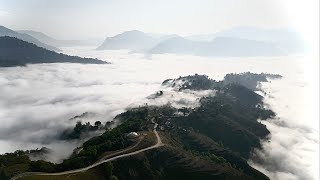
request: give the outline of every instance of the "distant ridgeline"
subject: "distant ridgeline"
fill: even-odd
[[[93,138],[84,143],[78,153],[74,153],[70,158],[65,160],[60,164],[55,164],[43,161],[29,161],[28,152],[19,151],[0,155],[0,177],[7,178],[19,173],[27,171],[57,172],[85,167],[97,161],[104,153],[132,146],[132,141],[128,140],[125,135],[130,132],[150,133],[153,129],[153,121],[158,124],[157,129],[165,146],[127,157],[121,158],[108,164],[113,167],[111,174],[120,179],[227,179],[233,180],[244,179],[256,180],[269,178],[249,165],[247,161],[253,148],[261,148],[260,140],[267,138],[269,132],[265,125],[261,124],[258,119],[266,120],[275,116],[274,112],[264,107],[263,97],[254,92],[258,84],[274,78],[281,78],[281,75],[263,74],[255,74],[247,72],[240,74],[228,74],[223,81],[215,81],[204,75],[194,75],[165,80],[161,85],[173,87],[177,91],[192,90],[190,91],[215,90],[212,95],[199,99],[200,105],[195,108],[186,107],[177,109],[169,105],[159,106],[144,106],[130,109],[114,117],[121,125],[106,131],[101,135]],[[97,122],[95,126],[78,124],[67,138],[77,138],[82,130],[87,131],[86,127],[92,130],[101,128],[101,123]],[[96,179],[112,179],[104,174],[105,168],[96,167],[83,174],[94,172]],[[164,92],[158,93],[154,98],[161,98]]]
[[[149,56],[153,54],[169,54],[192,55],[210,57],[257,57],[266,56],[264,57],[281,56],[291,54],[299,54],[305,52],[304,42],[301,38],[298,33],[288,30],[276,30],[248,27],[238,27],[212,34],[189,36],[184,37],[173,34],[159,34],[145,33],[137,30],[127,31],[112,37],[107,37],[103,43],[96,50],[118,50],[123,49],[130,50],[133,52],[142,52]]]
[[[55,47],[48,44],[46,44],[40,41],[36,38],[35,37],[30,35],[23,32],[21,33],[10,29],[6,27],[0,25],[0,37],[6,36],[18,38],[18,39],[37,45],[39,47],[40,47],[53,51],[61,51],[61,50]]]
[[[27,64],[46,63],[71,63],[94,64],[106,64],[107,62],[96,59],[88,58],[83,58],[75,56],[71,56],[60,53],[58,53],[39,47],[34,44],[16,38],[14,37],[4,36],[0,38],[0,67],[23,66]]]

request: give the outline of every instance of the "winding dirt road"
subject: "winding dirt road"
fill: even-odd
[[[163,144],[159,135],[157,131],[156,130],[157,124],[155,123],[154,129],[153,131],[156,136],[157,140],[157,142],[155,145],[145,148],[129,153],[119,155],[106,159],[102,158],[103,160],[100,159],[100,160],[93,164],[84,168],[77,169],[68,171],[53,173],[34,172],[27,172],[19,174],[10,179],[12,180],[16,180],[20,178],[25,176],[36,175],[43,175],[50,176],[63,175],[81,172],[86,171],[90,169],[100,165],[107,162],[112,161],[117,159],[126,157],[130,156],[146,151],[163,146],[165,144]],[[119,154],[119,152],[116,153]],[[114,155],[113,153],[112,155]]]

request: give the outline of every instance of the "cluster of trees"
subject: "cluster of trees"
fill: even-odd
[[[206,90],[211,89],[218,85],[218,84],[219,83],[214,80],[207,77],[209,76],[205,75],[201,75],[195,74],[196,75],[192,75],[180,77],[176,79],[168,79],[164,81],[163,81],[162,85],[167,86],[175,87],[178,86],[178,90],[180,91],[184,89],[197,90]],[[179,82],[184,82],[181,84],[177,82]]]
[[[238,84],[246,87],[252,90],[257,90],[257,86],[259,82],[266,82],[268,81],[267,78],[275,79],[283,77],[281,75],[275,74],[270,74],[262,73],[258,74],[254,73],[246,72],[244,73],[235,74],[233,73],[227,74],[224,78],[224,82],[225,84],[229,84],[233,83],[234,84]]]
[[[107,131],[100,136],[94,137],[87,141],[83,145],[83,149],[79,153],[70,158],[65,160],[60,164],[57,165],[57,171],[69,170],[79,168],[85,167],[95,162],[104,152],[116,150],[125,148],[131,145],[132,142],[128,140],[125,136],[125,134],[130,132],[144,130],[147,128],[147,123],[146,119],[148,114],[148,108],[140,108],[136,110],[129,110],[126,112],[121,114],[116,117],[118,119],[123,123],[116,127],[111,130]],[[82,126],[79,125],[75,127],[81,129]]]
[[[13,153],[6,153],[2,155],[0,155],[0,179],[3,180],[11,179],[9,178],[11,177],[22,172],[29,171],[29,166],[28,166],[31,162],[29,158],[24,151],[18,150]]]
[[[85,133],[87,133],[91,131],[95,131],[100,129],[103,128],[102,123],[100,121],[96,121],[93,126],[92,124],[91,126],[90,122],[85,123],[83,124],[79,121],[78,121],[73,129],[74,130],[68,130],[64,131],[61,135],[61,139],[80,139],[81,135]]]
[[[258,74],[254,73],[247,72],[243,73],[238,73],[240,74],[234,73],[226,74],[223,81],[216,81],[210,78],[206,75],[202,75],[194,74],[196,75],[183,76],[176,79],[168,79],[164,81],[163,81],[162,85],[174,87],[179,86],[178,90],[188,89],[193,90],[203,90],[214,89],[219,90],[227,85],[232,84],[240,85],[245,87],[251,90],[258,90],[257,85],[261,82],[266,82],[269,80],[266,78],[275,79],[282,78],[282,76],[277,74],[272,74],[262,73]],[[177,82],[182,82],[180,81],[184,82],[182,84]]]
[[[184,151],[190,152],[188,156],[190,157],[195,156],[195,158],[199,158],[208,161],[207,164],[214,164],[223,166],[223,169],[235,169],[253,177],[253,179],[266,179],[264,175],[253,168],[248,164],[245,158],[243,158],[241,154],[228,148],[222,144],[226,142],[216,141],[204,134],[196,128],[184,126],[189,130],[185,132],[179,131],[179,127],[175,131],[174,129],[166,132],[166,139],[171,139],[170,145],[176,147],[174,148],[179,149],[179,153],[182,153]],[[180,119],[178,118],[173,118],[176,120],[172,120],[172,123],[175,123],[175,126],[179,126],[181,124],[179,123]],[[198,164],[197,160],[194,159],[192,164]],[[212,127],[209,126],[205,128],[211,129]],[[178,161],[181,162],[180,158]]]
[[[227,93],[218,93],[212,97],[208,97],[200,99],[201,105],[185,117],[178,117],[176,122],[181,126],[186,127],[190,127],[211,138],[217,142],[222,142],[227,147],[236,152],[238,152],[245,158],[249,157],[252,148],[260,147],[260,138],[266,137],[269,133],[266,126],[256,121],[260,117],[268,118],[275,114],[271,110],[267,110],[255,105],[255,103],[262,103],[261,99],[257,97],[258,95],[246,88],[238,86],[233,86],[234,90],[230,90],[232,95],[232,92],[236,92],[236,96],[231,96]],[[246,98],[241,97],[243,94],[247,94]],[[237,87],[241,87],[238,90]]]
[[[85,167],[95,162],[104,152],[116,150],[130,146],[132,142],[128,140],[125,136],[126,133],[134,131],[145,130],[148,128],[146,119],[148,114],[148,109],[144,107],[134,110],[130,110],[117,116],[118,119],[121,119],[122,124],[111,130],[107,131],[101,135],[93,138],[87,141],[83,144],[83,149],[77,154],[65,160],[60,164],[53,164],[53,163],[41,160],[35,161],[31,161],[28,156],[29,153],[36,153],[42,150],[18,151],[11,153],[7,153],[3,155],[0,155],[0,178],[5,180],[19,173],[28,171],[45,172],[57,172],[80,168]],[[97,121],[93,126],[89,123],[83,124],[79,121],[73,130],[71,137],[78,137],[84,131],[95,130],[101,126],[101,122]],[[117,177],[109,174],[108,179],[117,179]]]
[[[105,176],[107,180],[118,180],[118,177],[114,175],[113,174],[113,170],[114,168],[112,163],[110,162],[106,162],[108,163],[105,163],[101,166],[103,166],[103,170],[101,171],[103,171]]]
[[[181,81],[185,81],[185,87],[183,84],[182,88],[193,90],[198,90],[213,89],[217,90],[215,96],[200,98],[200,106],[192,111],[188,110],[188,116],[176,118],[177,126],[181,126],[186,129],[191,127],[200,133],[205,135],[217,142],[221,142],[228,148],[236,152],[240,153],[242,157],[247,158],[250,154],[252,148],[260,147],[260,138],[265,138],[269,133],[266,126],[257,121],[257,119],[266,119],[274,117],[275,113],[272,111],[263,107],[263,97],[254,92],[254,90],[250,89],[250,84],[242,83],[251,80],[250,83],[256,83],[261,81],[265,81],[269,74],[262,74],[244,73],[240,74],[227,74],[224,81],[217,82],[203,75],[197,75],[181,77],[174,80],[169,80],[163,83],[171,83],[177,80]],[[235,83],[231,82],[231,79],[238,80],[239,83]],[[278,75],[269,75],[273,77],[281,77]]]
[[[219,164],[225,164],[227,163],[226,159],[223,158],[223,157],[215,155],[215,154],[208,152],[202,152],[201,155],[203,158],[213,161]]]

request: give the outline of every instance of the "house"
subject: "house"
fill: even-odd
[[[133,139],[139,136],[140,135],[136,132],[131,132],[127,134],[126,137],[130,139]]]

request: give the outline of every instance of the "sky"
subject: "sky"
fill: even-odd
[[[16,30],[22,30],[29,29],[43,32],[59,39],[80,39],[96,37],[103,37],[117,34],[123,31],[135,29],[148,32],[163,33],[171,33],[184,35],[212,33],[238,26],[254,26],[266,28],[286,28],[303,27],[298,23],[316,22],[315,18],[319,18],[313,13],[318,13],[316,4],[320,3],[315,0],[304,1],[294,0],[270,0],[266,1],[252,0],[200,0],[196,1],[186,0],[133,0],[128,1],[120,0],[96,0],[92,1],[80,0],[56,0],[52,1],[44,0],[0,0],[0,24]]]

